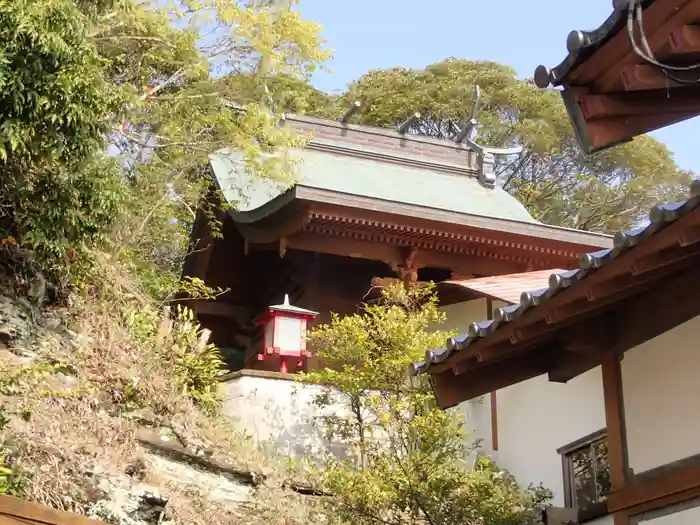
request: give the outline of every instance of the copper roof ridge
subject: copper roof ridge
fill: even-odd
[[[446,139],[439,139],[416,134],[400,133],[394,129],[356,124],[343,123],[335,120],[325,119],[305,115],[291,114],[285,114],[284,119],[286,120],[324,126],[342,130],[349,130],[357,132],[382,136],[408,142],[413,142],[427,144],[446,148],[451,150],[467,152],[473,152],[473,150],[463,143],[459,143]]]

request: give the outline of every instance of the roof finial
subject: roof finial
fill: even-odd
[[[496,182],[495,163],[495,156],[500,155],[505,156],[519,154],[523,151],[523,146],[518,146],[507,148],[498,148],[486,146],[476,143],[478,121],[477,115],[481,97],[480,87],[476,84],[470,118],[467,123],[457,135],[453,141],[459,145],[466,141],[467,146],[478,155],[479,173],[479,179],[482,184],[487,187],[494,187]]]
[[[475,85],[474,97],[470,117],[467,123],[454,139],[457,144],[461,144],[465,139],[476,140],[478,122],[477,118],[478,110],[481,98],[481,91],[479,85]]]
[[[419,112],[415,112],[415,113],[408,117],[408,118],[398,125],[397,130],[398,133],[403,135],[409,130],[411,126],[421,118],[421,114]]]
[[[290,306],[289,294],[285,294],[284,299],[283,305],[286,306]]]
[[[340,123],[345,124],[349,121],[351,117],[355,114],[357,110],[359,110],[362,104],[359,100],[353,102],[339,119]]]

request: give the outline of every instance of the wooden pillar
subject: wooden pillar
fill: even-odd
[[[498,414],[497,395],[496,391],[490,392],[491,425],[491,429],[492,451],[498,451],[499,447],[498,424]]]
[[[614,514],[613,515],[613,524],[616,525],[628,525],[630,524],[630,520],[629,516],[626,511],[622,511]]]
[[[497,392],[493,390],[490,394],[490,410],[491,432],[491,447],[493,451],[498,451],[499,447],[498,422],[498,409]],[[487,310],[487,319],[493,319],[493,302],[491,298],[487,296],[486,300]]]
[[[608,440],[608,447],[611,476],[611,490],[614,492],[624,488],[628,482],[629,467],[628,463],[626,431],[621,369],[621,356],[610,349],[603,350],[601,366],[603,385],[605,412]],[[614,525],[628,525],[629,517],[624,511],[613,514]]]

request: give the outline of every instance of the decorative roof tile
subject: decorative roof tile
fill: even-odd
[[[566,44],[569,53],[560,64],[550,69],[543,65],[537,67],[534,74],[535,84],[542,89],[551,85],[558,86],[564,84],[569,73],[587,59],[621,29],[626,23],[628,12],[628,0],[613,0],[613,6],[614,10],[604,22],[597,28],[593,30],[574,30],[569,33]],[[642,0],[641,4],[644,10],[656,0]]]
[[[686,214],[700,207],[700,180],[695,180],[690,187],[689,198],[682,202],[658,205],[651,209],[647,223],[637,228],[620,232],[615,235],[613,248],[585,254],[581,257],[579,269],[558,273],[552,273],[549,278],[548,287],[522,293],[519,303],[494,310],[493,320],[489,320],[471,323],[467,333],[447,339],[446,348],[427,350],[424,361],[411,364],[408,371],[411,376],[428,372],[432,366],[443,362],[456,352],[463,350],[475,341],[489,337],[493,333],[524,315],[529,311],[545,303],[554,296],[576,285],[601,268],[613,262],[625,253],[646,242],[657,233]]]

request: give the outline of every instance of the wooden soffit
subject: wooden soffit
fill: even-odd
[[[663,70],[640,57],[631,44],[627,25],[630,0],[615,2],[615,12],[595,31],[572,31],[566,43],[570,53],[561,64],[550,70],[543,66],[538,67],[535,76],[537,85],[544,88],[550,85],[563,87],[562,95],[579,142],[583,150],[588,153],[603,149],[630,140],[636,136],[700,115],[700,70],[682,71]],[[645,37],[657,62],[671,66],[684,66],[700,63],[700,0],[643,0],[641,14]],[[645,48],[641,42],[635,12],[633,12],[635,41],[640,49]]]

